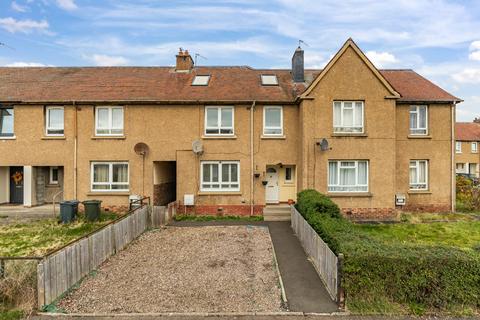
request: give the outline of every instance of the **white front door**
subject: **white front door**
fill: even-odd
[[[266,203],[278,203],[279,201],[279,196],[278,175],[278,169],[272,167],[268,167],[266,171],[266,178],[267,182],[266,189]]]

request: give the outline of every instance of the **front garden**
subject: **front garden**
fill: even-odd
[[[480,222],[475,215],[457,214],[409,214],[403,215],[400,223],[390,224],[355,224],[343,218],[337,206],[327,197],[314,190],[305,190],[299,194],[297,208],[300,212],[336,254],[341,253],[345,255],[343,285],[346,295],[347,308],[356,313],[367,314],[373,313],[390,314],[427,314],[431,313],[454,314],[477,314],[480,309]]]

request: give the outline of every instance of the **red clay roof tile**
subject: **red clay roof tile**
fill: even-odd
[[[468,123],[464,122],[457,122],[455,125],[455,139],[461,141],[480,141],[480,124],[472,122]]]

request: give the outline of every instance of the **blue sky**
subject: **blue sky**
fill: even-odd
[[[310,46],[305,46],[306,67],[322,68],[348,37],[352,37],[378,68],[412,68],[453,94],[466,100],[457,109],[457,120],[469,121],[480,114],[480,1],[416,0],[377,1],[367,0],[263,0],[178,0],[158,1],[146,0],[0,0],[0,41],[8,46],[0,46],[0,65],[11,66],[172,65],[178,48],[182,47],[207,58],[197,61],[204,65],[248,65],[260,68],[289,68],[292,54],[300,38]]]

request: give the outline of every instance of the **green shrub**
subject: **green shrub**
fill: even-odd
[[[344,263],[342,283],[345,290],[347,305],[355,312],[365,312],[365,307],[370,312],[383,312],[394,309],[392,306],[400,305],[409,312],[417,314],[425,312],[446,311],[472,308],[478,310],[480,306],[480,254],[472,250],[463,250],[459,248],[445,245],[422,245],[397,241],[387,242],[363,232],[360,227],[341,217],[337,206],[325,196],[313,190],[306,190],[299,194],[297,208],[309,223],[335,253],[344,253]],[[384,302],[389,302],[391,306],[386,306]]]

